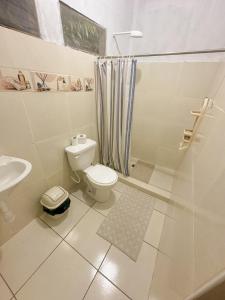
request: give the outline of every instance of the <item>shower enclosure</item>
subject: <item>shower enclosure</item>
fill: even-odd
[[[151,186],[155,186],[163,190],[171,192],[173,181],[175,171],[181,162],[186,151],[179,149],[183,138],[185,129],[192,130],[194,119],[190,112],[193,110],[199,110],[205,97],[210,97],[210,90],[220,68],[220,63],[211,61],[198,61],[195,56],[195,61],[175,61],[156,61],[156,59],[138,59],[133,118],[131,146],[130,176]]]
[[[224,246],[213,243],[220,232],[222,237],[224,229],[224,212],[219,209],[222,199],[219,193],[215,195],[214,181],[222,184],[217,189],[222,189],[223,168],[217,160],[215,154],[224,151],[223,138],[219,136],[218,130],[223,132],[223,127],[219,127],[219,121],[224,113],[223,105],[225,97],[224,88],[221,84],[225,73],[224,55],[211,54],[205,57],[199,55],[176,57],[169,61],[165,56],[162,61],[139,59],[137,65],[137,75],[134,105],[131,150],[131,171],[130,176],[150,186],[156,186],[162,190],[170,191],[170,198],[164,208],[159,209],[164,218],[155,266],[148,300],[184,300],[205,299],[197,296],[216,285],[213,276],[219,274],[220,282],[225,275],[219,273],[222,269],[221,263],[224,259]],[[195,123],[197,113],[201,108],[206,97],[211,98],[214,104],[208,108],[193,142],[185,149],[181,149],[180,144],[183,140],[185,129],[192,130]],[[209,264],[212,253],[218,253],[218,260],[213,264]],[[202,188],[203,182],[208,182],[207,187]],[[208,160],[212,160],[211,167],[207,166]],[[215,157],[209,157],[212,151]],[[221,220],[220,226],[217,220]]]
[[[221,64],[214,53],[202,54],[195,53],[194,55],[149,57],[138,57],[135,61],[136,66],[132,73],[129,69],[132,59],[120,57],[115,59],[99,59],[96,65],[96,75],[98,119],[100,158],[101,163],[108,165],[132,179],[134,184],[141,184],[168,198],[171,192],[175,173],[186,152],[180,145],[183,141],[185,130],[191,132],[195,118],[189,113],[200,109],[205,98],[210,96],[211,87],[216,80]]]

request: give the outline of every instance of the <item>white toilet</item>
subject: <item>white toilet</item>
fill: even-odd
[[[77,144],[66,147],[65,150],[67,152],[69,163],[73,171],[83,171],[84,175],[84,179],[87,184],[87,191],[89,195],[97,201],[104,202],[108,200],[111,195],[112,188],[116,183],[118,179],[118,176],[116,172],[108,167],[104,166],[100,164],[92,165],[94,159],[96,146],[96,141],[89,139],[87,139],[85,144]]]

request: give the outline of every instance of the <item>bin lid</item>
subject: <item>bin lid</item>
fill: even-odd
[[[66,190],[59,186],[55,186],[45,192],[42,196],[40,202],[43,206],[49,209],[54,209],[61,205],[68,197],[69,194],[68,193]]]

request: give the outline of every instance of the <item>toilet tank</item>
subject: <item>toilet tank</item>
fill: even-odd
[[[74,170],[84,170],[90,166],[94,159],[95,153],[96,143],[94,140],[88,139],[87,140],[85,144],[78,144],[69,146],[65,148],[66,153],[67,152],[69,163],[73,171]]]

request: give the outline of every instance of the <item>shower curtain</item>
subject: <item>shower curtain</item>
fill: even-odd
[[[127,176],[129,175],[129,159],[130,155],[131,131],[135,87],[136,71],[136,65],[137,61],[133,59],[115,59],[110,61],[99,59],[95,64],[96,92],[97,114],[98,136],[100,159],[101,163],[118,171]]]

